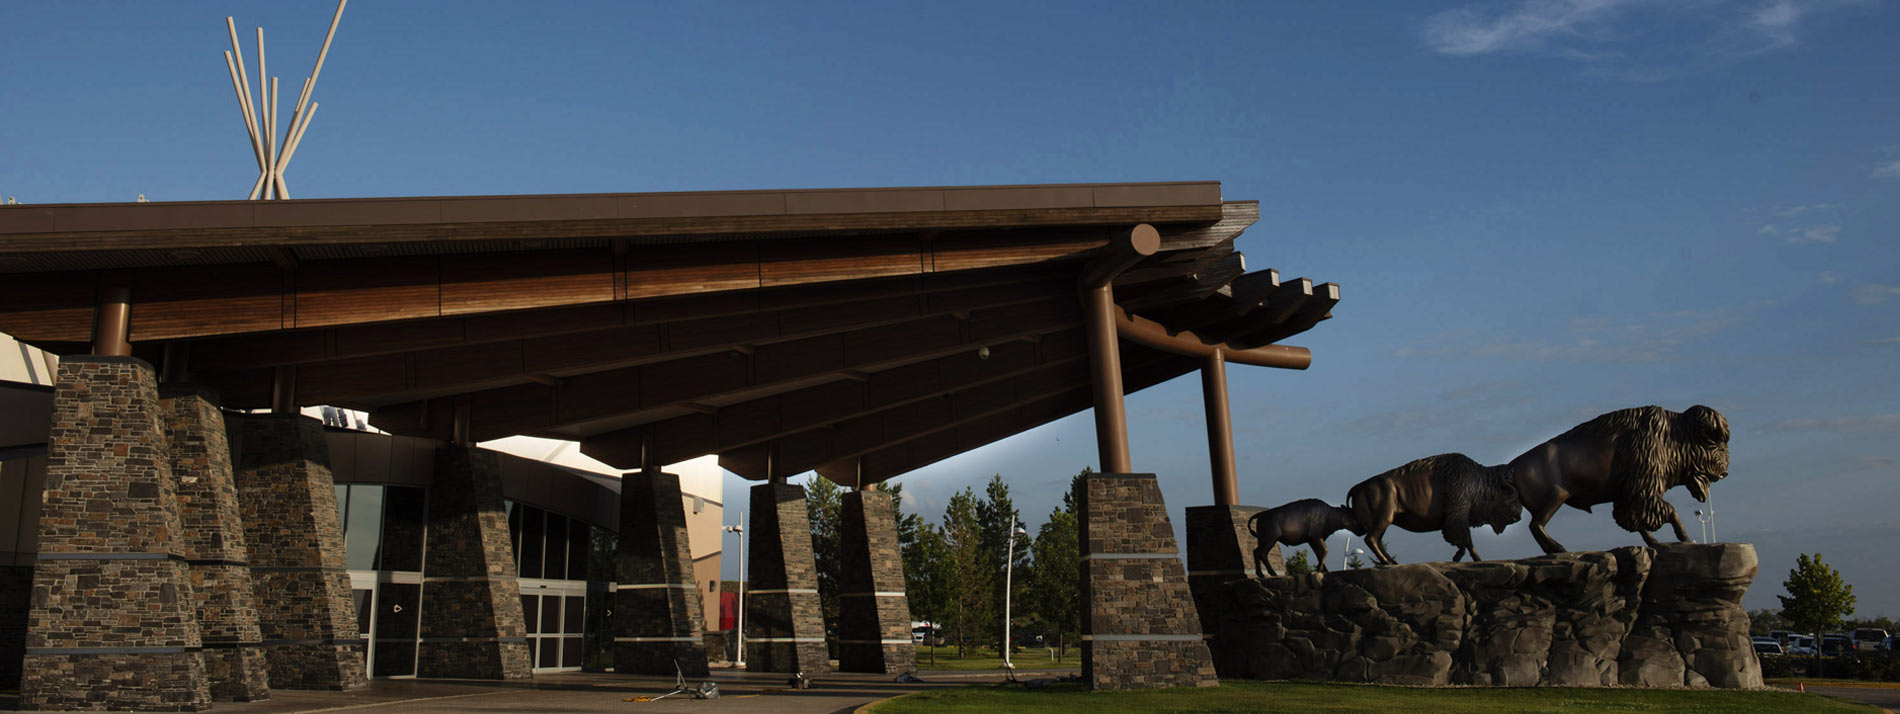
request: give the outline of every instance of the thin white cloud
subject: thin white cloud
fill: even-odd
[[[1823,271],[1818,276],[1819,281],[1824,284],[1838,284],[1844,279],[1841,275],[1833,271]]]
[[[1895,336],[1886,338],[1873,339],[1865,341],[1866,344],[1873,345],[1900,344],[1900,333]]]
[[[1831,244],[1837,242],[1841,227],[1833,224],[1825,224],[1798,230],[1785,238],[1785,242],[1789,244]]]
[[[1872,171],[1872,177],[1879,178],[1900,178],[1900,158],[1878,166]]]
[[[1870,305],[1883,303],[1889,299],[1900,296],[1900,285],[1894,285],[1874,283],[1865,283],[1855,287],[1852,293],[1853,298],[1857,303]]]
[[[1802,418],[1783,420],[1770,425],[1773,429],[1790,430],[1814,430],[1856,433],[1875,433],[1900,431],[1900,414],[1877,414],[1819,418]]]
[[[1747,323],[1756,312],[1778,302],[1770,299],[1733,307],[1683,310],[1626,318],[1585,317],[1572,319],[1564,334],[1542,338],[1507,340],[1484,340],[1471,330],[1440,334],[1427,339],[1423,344],[1404,346],[1395,351],[1394,356],[1433,358],[1459,356],[1515,360],[1641,363],[1662,361],[1675,357],[1682,348]]]
[[[1798,205],[1777,211],[1776,215],[1783,218],[1792,218],[1811,212],[1832,210],[1840,207],[1842,203],[1823,203]]]
[[[1703,0],[1695,3],[1676,0],[1514,0],[1470,5],[1432,14],[1421,25],[1421,39],[1426,49],[1442,55],[1465,57],[1499,54],[1522,54],[1554,57],[1582,63],[1589,73],[1635,81],[1655,81],[1717,68],[1752,56],[1799,46],[1804,32],[1817,14],[1855,0]]]

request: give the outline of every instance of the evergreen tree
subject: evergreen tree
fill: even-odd
[[[901,548],[905,569],[907,597],[913,618],[932,623],[933,631],[924,644],[930,648],[931,662],[935,663],[935,636],[938,628],[942,628],[951,604],[954,582],[953,561],[948,543],[941,530],[933,525],[920,522],[911,543]]]
[[[1315,570],[1308,550],[1302,548],[1294,551],[1291,557],[1285,557],[1285,569],[1287,575],[1307,575]]]
[[[1817,669],[1820,664],[1820,652],[1824,631],[1839,626],[1846,615],[1853,612],[1856,602],[1851,585],[1847,584],[1837,571],[1823,562],[1821,555],[1817,553],[1812,556],[1799,554],[1796,565],[1783,585],[1788,595],[1778,596],[1782,604],[1782,615],[1799,627],[1814,632]]]
[[[1040,527],[1033,544],[1032,572],[1034,613],[1044,624],[1058,649],[1058,662],[1066,653],[1066,647],[1073,636],[1079,636],[1081,621],[1079,584],[1080,580],[1079,533],[1077,518],[1072,509],[1057,508],[1052,511],[1047,522]]]
[[[1000,643],[1002,636],[1002,619],[1005,578],[1006,557],[1013,556],[1014,571],[1023,571],[1029,556],[1029,544],[1022,538],[1015,538],[1013,551],[1010,536],[1014,525],[1020,522],[1020,516],[1010,497],[1009,487],[1001,478],[1000,474],[995,474],[986,486],[984,499],[976,503],[976,516],[980,531],[982,549],[994,575],[990,588],[993,606],[990,611],[990,618],[982,622],[982,631],[989,641]],[[1028,588],[1023,578],[1012,578],[1013,602],[1019,602]],[[1013,609],[1012,616],[1020,619],[1020,614]]]
[[[960,657],[966,656],[968,648],[975,638],[983,637],[987,631],[986,624],[992,622],[994,615],[993,585],[999,574],[995,568],[998,556],[985,551],[982,525],[978,517],[979,502],[972,489],[968,487],[953,496],[948,503],[941,525],[945,546],[948,600],[943,619],[956,640]]]
[[[806,501],[813,539],[813,549],[822,614],[829,649],[834,657],[839,611],[840,578],[842,570],[841,555],[842,516],[841,511],[842,489],[836,484],[814,472],[806,482]]]

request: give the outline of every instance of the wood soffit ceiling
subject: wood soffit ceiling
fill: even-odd
[[[299,403],[367,409],[373,425],[392,433],[447,438],[455,411],[466,408],[476,440],[522,434],[579,440],[583,452],[624,470],[718,453],[725,468],[752,479],[814,470],[845,485],[880,481],[1091,407],[1077,280],[1082,264],[1116,232],[1147,222],[1161,231],[1162,248],[1115,280],[1116,301],[1130,313],[1244,349],[1281,342],[1330,317],[1338,286],[1248,269],[1233,240],[1258,219],[1257,202],[1222,200],[1217,182],[585,195],[0,206],[0,331],[64,354],[86,350],[98,293],[105,286],[130,286],[134,353],[159,364],[167,343],[184,343],[191,379],[219,390],[226,408],[267,408],[276,371],[291,367]],[[1199,360],[1123,343],[1124,380],[1131,392],[1198,369]]]

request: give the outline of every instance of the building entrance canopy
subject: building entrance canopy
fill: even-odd
[[[780,477],[813,469],[842,485],[874,483],[1089,408],[1101,397],[1092,390],[1090,316],[1123,338],[1115,374],[1128,392],[1227,361],[1303,369],[1307,351],[1277,344],[1330,317],[1338,287],[1247,268],[1233,240],[1259,216],[1257,202],[1224,200],[1216,182],[529,196],[0,206],[0,331],[57,353],[132,354],[218,391],[225,407],[290,409],[319,403],[368,410],[373,425],[393,433],[468,442],[521,434],[578,440],[584,453],[626,470],[720,453],[722,466],[749,479]]]

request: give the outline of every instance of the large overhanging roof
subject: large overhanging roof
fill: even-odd
[[[477,441],[522,434],[579,440],[585,453],[625,469],[717,453],[725,467],[755,480],[813,469],[847,485],[882,480],[1080,411],[1092,405],[1077,282],[1086,264],[1142,223],[1160,232],[1160,247],[1114,278],[1115,297],[1142,338],[1124,345],[1123,372],[1129,392],[1193,371],[1203,359],[1167,349],[1166,340],[1187,340],[1229,352],[1279,343],[1330,316],[1338,288],[1265,270],[1249,273],[1232,241],[1259,216],[1257,202],[1222,200],[1217,182],[584,195],[0,206],[0,331],[60,353],[85,352],[102,289],[130,287],[133,352],[153,362],[187,359],[190,379],[217,388],[228,408],[268,408],[274,386],[294,385],[295,402],[367,409],[375,426],[395,433],[448,438],[458,417]]]

